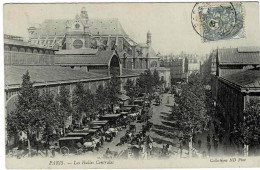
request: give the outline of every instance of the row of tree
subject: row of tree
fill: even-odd
[[[151,70],[145,70],[144,73],[141,73],[139,78],[137,78],[136,83],[130,79],[128,79],[125,85],[126,95],[130,97],[132,99],[138,97],[139,94],[143,94],[144,93],[148,95],[152,95],[155,92],[156,88],[160,88],[165,82],[165,80],[159,76],[159,72],[155,69],[152,74]]]
[[[111,80],[103,87],[102,85],[98,86],[95,94],[92,94],[90,90],[85,89],[82,83],[77,83],[71,95],[69,90],[65,86],[61,86],[56,97],[48,89],[44,89],[41,93],[33,84],[30,79],[29,72],[27,71],[22,78],[21,88],[18,94],[18,99],[16,104],[16,108],[14,111],[7,115],[7,128],[8,136],[15,136],[19,132],[24,132],[26,135],[28,140],[29,154],[30,152],[31,141],[44,141],[46,146],[48,146],[50,140],[58,134],[59,129],[63,129],[63,134],[65,134],[65,128],[66,122],[70,116],[73,122],[81,124],[84,117],[88,117],[94,116],[94,113],[106,107],[116,103],[118,94],[120,94],[120,82],[119,78],[112,76]]]
[[[243,114],[243,121],[239,121],[235,123],[233,129],[231,130],[231,134],[234,142],[238,147],[242,146],[244,154],[244,156],[248,156],[250,148],[253,152],[251,153],[256,155],[256,151],[259,149],[260,141],[260,100],[256,98],[252,98],[246,105],[246,107]]]
[[[33,86],[33,82],[31,82],[29,72],[27,71],[22,78],[21,88],[18,94],[18,99],[16,104],[16,108],[14,111],[7,115],[7,130],[9,137],[15,135],[19,132],[23,132],[26,134],[28,141],[28,147],[31,148],[31,141],[44,141],[47,149],[50,140],[55,140],[59,135],[61,128],[64,135],[65,133],[66,122],[69,120],[73,122],[73,124],[81,125],[82,123],[86,123],[99,112],[102,113],[102,110],[107,109],[113,110],[113,106],[119,101],[118,96],[121,92],[120,91],[121,83],[119,78],[113,75],[111,79],[105,86],[99,85],[96,90],[96,94],[92,94],[89,89],[85,89],[83,83],[77,83],[71,94],[68,88],[62,85],[59,89],[59,92],[56,96],[47,88],[41,92]],[[141,93],[151,94],[156,87],[160,86],[163,82],[159,77],[159,73],[155,70],[152,75],[150,70],[143,72],[137,80],[136,84],[128,78],[125,88],[128,96],[132,98],[136,97]]]
[[[189,77],[189,82],[179,86],[180,90],[178,93],[175,93],[175,101],[170,119],[179,132],[178,136],[180,141],[181,149],[183,141],[188,141],[189,145],[189,156],[191,156],[192,152],[191,153],[193,137],[197,134],[202,132],[206,127],[210,119],[209,114],[209,107],[206,107],[209,105],[208,100],[208,96],[205,87],[202,82],[202,78],[200,74],[194,74]]]

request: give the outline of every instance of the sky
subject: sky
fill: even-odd
[[[260,42],[259,25],[259,9],[257,2],[243,2],[244,14],[245,38],[224,40],[209,42],[203,42],[200,36],[194,30],[191,23],[191,13],[195,3],[95,3],[59,4],[8,4],[4,5],[4,33],[7,34],[16,35],[24,37],[28,37],[27,29],[29,24],[36,23],[40,24],[46,19],[71,19],[75,18],[76,14],[79,14],[82,7],[85,7],[88,12],[89,18],[118,18],[126,33],[135,41],[139,43],[143,43],[146,42],[146,34],[149,29],[152,34],[152,46],[156,52],[166,55],[171,53],[178,54],[182,52],[202,55],[210,52],[210,50],[217,48],[225,48],[243,46],[259,46]]]

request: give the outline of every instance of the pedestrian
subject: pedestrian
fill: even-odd
[[[162,154],[160,155],[164,156],[165,154],[165,145],[163,143],[163,147],[161,151]]]
[[[201,147],[202,141],[200,139],[198,140],[199,150]]]
[[[208,153],[209,157],[210,156],[211,144],[209,142],[207,145]]]
[[[52,152],[52,157],[55,157],[55,147],[54,146],[50,146],[51,154]]]
[[[109,148],[107,148],[106,153],[107,154],[111,154],[111,152]]]
[[[167,154],[168,156],[169,152],[169,144],[166,144],[165,149],[165,154]]]
[[[209,134],[207,136],[207,143],[210,143],[211,138]]]

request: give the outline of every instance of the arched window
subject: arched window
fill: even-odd
[[[135,69],[139,69],[139,63],[136,59],[135,64]]]
[[[18,52],[18,48],[16,47],[12,47],[11,50],[12,51]]]
[[[113,55],[112,59],[111,57],[110,66],[110,73],[113,75],[120,75],[120,63],[119,58],[115,55]]]
[[[28,53],[32,53],[32,51],[29,47],[28,49],[26,49],[27,54]]]
[[[43,54],[43,50],[39,50],[39,54]]]
[[[10,47],[7,45],[5,45],[4,48],[5,51],[10,51]]]
[[[24,48],[20,48],[19,51],[20,52],[25,52],[25,49]]]
[[[132,62],[130,61],[128,61],[126,67],[126,68],[131,69],[132,69]]]
[[[34,48],[33,53],[38,53],[38,51],[39,50],[35,49]]]
[[[111,50],[115,50],[115,49],[116,45],[115,47],[116,41],[114,40],[112,41],[111,42]]]
[[[157,62],[156,61],[152,61],[151,63],[151,67],[157,67]]]

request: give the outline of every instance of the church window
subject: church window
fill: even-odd
[[[78,29],[80,28],[80,24],[76,23],[78,24],[75,24],[75,28]]]
[[[157,67],[157,63],[158,62],[154,61],[151,63],[151,67]]]
[[[74,48],[78,49],[81,48],[82,48],[83,44],[84,43],[80,40],[75,40],[73,43]]]

